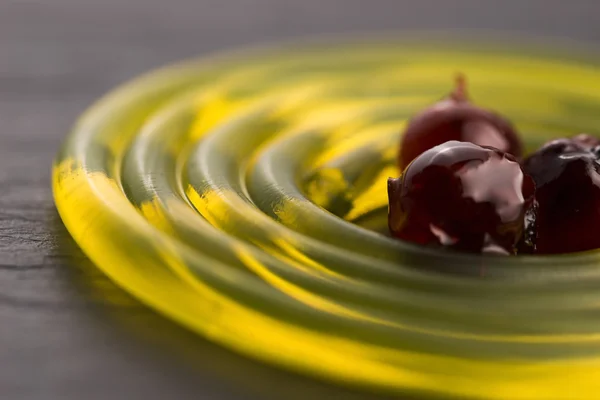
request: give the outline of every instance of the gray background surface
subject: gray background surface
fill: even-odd
[[[599,0],[561,2],[553,0],[427,0],[413,1],[391,0],[146,0],[62,0],[12,1],[0,0],[0,399],[216,399],[351,399],[363,396],[290,374],[247,360],[207,342],[155,314],[120,290],[90,265],[68,237],[54,209],[49,180],[52,157],[75,118],[99,95],[140,73],[164,63],[217,50],[277,39],[319,34],[379,30],[460,30],[474,37],[489,29],[554,37],[600,44],[600,4]]]

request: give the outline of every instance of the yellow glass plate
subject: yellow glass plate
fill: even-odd
[[[468,76],[471,96],[478,104],[501,111],[518,126],[529,150],[549,138],[584,132],[600,134],[600,71],[594,63],[472,46],[455,46],[375,40],[321,44],[289,45],[179,64],[144,76],[104,97],[80,118],[58,155],[53,170],[53,186],[57,207],[68,230],[90,259],[117,283],[149,305],[209,339],[247,355],[314,376],[383,391],[423,396],[486,399],[591,399],[600,392],[600,258],[597,252],[555,257],[481,257],[440,253],[390,239],[386,234],[386,178],[399,175],[394,165],[399,135],[408,116],[449,92],[456,71]]]

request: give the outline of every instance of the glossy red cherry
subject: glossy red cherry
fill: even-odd
[[[474,143],[483,146],[490,146],[520,158],[522,153],[522,146],[517,133],[509,121],[494,112],[477,107],[470,102],[466,93],[466,85],[463,75],[458,75],[456,83],[456,88],[447,98],[435,104],[416,115],[409,121],[402,138],[399,155],[399,166],[402,171],[414,159],[424,152],[431,148],[451,140]]]
[[[535,254],[555,254],[582,251],[600,248],[600,166],[598,162],[598,147],[591,147],[599,141],[592,137],[585,137],[580,135],[570,139],[560,139],[551,141],[523,161],[523,169],[531,175],[536,184],[536,199],[538,204],[535,239]]]
[[[414,160],[406,169],[399,179],[388,179],[389,213],[388,220],[391,233],[394,237],[419,244],[439,246],[467,252],[483,253],[514,254],[523,233],[525,213],[532,204],[535,189],[532,178],[524,174],[518,162],[513,156],[496,149],[465,142],[450,141],[426,151]]]

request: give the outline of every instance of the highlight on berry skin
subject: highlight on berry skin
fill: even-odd
[[[466,78],[461,74],[456,76],[455,89],[445,98],[418,113],[410,119],[401,140],[397,163],[402,171],[401,177],[388,179],[388,224],[390,233],[394,238],[420,245],[470,253],[508,255],[534,255],[570,253],[600,248],[600,139],[585,133],[550,141],[523,158],[521,140],[517,131],[509,120],[495,112],[474,106],[468,97]]]

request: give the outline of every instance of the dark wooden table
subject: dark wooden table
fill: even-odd
[[[306,35],[389,29],[461,30],[474,36],[485,30],[500,30],[600,43],[600,4],[598,0],[561,2],[557,0],[509,0],[489,2],[478,0],[294,0],[94,0],[0,1],[0,399],[8,399],[258,399],[357,399],[365,396],[293,375],[240,357],[207,342],[152,312],[111,283],[87,261],[66,233],[54,208],[49,180],[52,157],[75,118],[99,95],[144,71],[181,58],[246,44]]]

